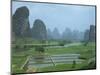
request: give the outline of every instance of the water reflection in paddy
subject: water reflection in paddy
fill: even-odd
[[[73,60],[74,62],[75,60],[76,64],[79,64],[83,62],[85,60],[79,59],[80,54],[60,54],[58,55],[53,55],[49,56],[45,55],[41,60],[41,58],[37,58],[37,60],[35,57],[31,57],[28,63],[28,68],[36,67],[37,68],[42,68],[50,66],[52,66],[60,64],[73,64]]]

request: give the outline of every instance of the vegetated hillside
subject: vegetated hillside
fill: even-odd
[[[12,17],[12,30],[13,34],[17,37],[30,37],[31,35],[30,29],[29,18],[29,11],[27,7],[23,6],[23,7],[18,8]]]
[[[95,41],[95,27],[94,25],[90,25],[90,28],[85,31],[82,32],[78,30],[71,30],[71,28],[67,28],[67,26],[64,31],[63,30],[61,34],[59,30],[58,29],[58,28],[55,27],[52,32],[49,28],[47,31],[45,23],[40,19],[36,19],[33,24],[33,26],[34,27],[30,28],[29,17],[30,13],[29,15],[29,10],[26,6],[22,6],[24,7],[21,7],[17,9],[12,17],[12,38],[13,36],[12,40],[15,40],[17,37],[17,39],[19,38],[27,40],[24,38],[30,38],[34,40],[65,40],[73,42],[77,42],[85,40],[83,41]]]
[[[36,19],[34,23],[31,31],[33,39],[40,40],[46,40],[47,38],[47,32],[46,27],[43,21],[39,19]]]

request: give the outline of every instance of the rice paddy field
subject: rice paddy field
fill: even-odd
[[[34,42],[36,43],[32,42],[31,44],[27,44],[24,46],[23,44],[19,44],[19,46],[17,43],[17,47],[15,44],[12,44],[12,58],[11,62],[12,60],[12,66],[11,64],[12,69],[12,73],[29,73],[46,72],[63,71],[69,71],[78,70],[95,69],[96,67],[96,47],[94,42],[89,42],[87,45],[83,45],[85,44],[81,42],[67,43],[63,45],[59,45],[57,41],[53,41],[51,42],[42,44],[38,42],[39,43]],[[39,47],[41,46],[41,48],[37,48]]]

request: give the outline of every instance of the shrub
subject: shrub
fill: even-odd
[[[35,51],[42,52],[46,51],[45,50],[43,47],[39,46],[37,46],[36,48],[35,46]]]

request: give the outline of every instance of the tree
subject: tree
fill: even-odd
[[[36,46],[35,49],[35,56],[34,56],[37,61],[38,61],[38,59],[44,59],[44,57],[45,53],[44,55],[45,49],[41,46]],[[42,61],[44,60],[41,60]],[[40,61],[40,60],[39,60],[39,61]]]
[[[76,62],[77,61],[73,60],[72,68],[75,68],[76,64]]]
[[[44,53],[45,51],[46,50],[42,47],[40,46],[36,46],[38,47],[35,47],[35,51],[41,52]]]

